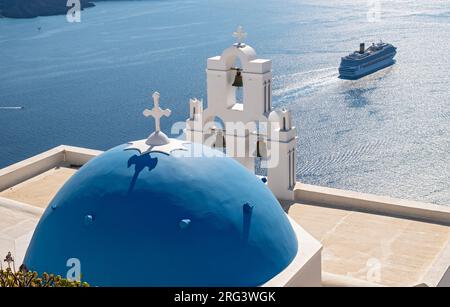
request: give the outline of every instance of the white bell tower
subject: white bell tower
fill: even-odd
[[[251,171],[255,173],[255,160],[257,152],[268,151],[267,157],[268,173],[267,179],[269,187],[276,196],[281,199],[294,199],[294,194],[296,162],[295,154],[296,130],[292,127],[290,113],[286,111],[272,111],[272,61],[267,59],[258,59],[253,48],[242,42],[246,34],[240,26],[233,35],[238,41],[228,48],[219,56],[212,57],[207,60],[207,95],[208,107],[204,109],[203,101],[196,99],[190,99],[190,116],[186,123],[186,140],[225,148],[225,153],[234,158]],[[233,83],[241,85],[243,93],[241,102],[237,97],[236,92],[238,88]],[[226,126],[219,129],[210,123],[217,120],[223,122]],[[235,81],[242,76],[242,84]],[[241,66],[236,68],[236,62],[240,62]]]

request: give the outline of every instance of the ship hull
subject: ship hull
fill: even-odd
[[[395,64],[396,60],[392,58],[381,61],[373,66],[372,66],[365,68],[360,68],[356,70],[352,73],[353,72],[341,72],[341,69],[340,71],[339,78],[347,80],[356,80],[371,74]]]

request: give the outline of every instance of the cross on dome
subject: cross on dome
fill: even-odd
[[[238,26],[237,30],[234,32],[233,33],[233,38],[234,36],[237,40],[237,45],[239,46],[243,44],[243,40],[247,37],[247,33],[244,31],[242,26]]]
[[[138,150],[142,156],[143,155],[152,152],[158,152],[170,155],[172,151],[177,150],[182,150],[186,151],[185,144],[190,143],[190,142],[183,141],[176,139],[171,139],[165,134],[161,130],[160,124],[160,120],[162,116],[168,117],[172,114],[170,109],[161,109],[159,105],[160,99],[160,92],[154,92],[152,96],[153,97],[154,105],[153,109],[145,109],[143,113],[144,117],[153,117],[155,121],[155,130],[147,139],[131,142],[130,142],[128,147],[125,148],[125,150]]]
[[[160,93],[158,92],[154,92],[152,96],[154,101],[154,108],[150,110],[149,109],[145,109],[143,113],[144,116],[149,117],[153,117],[155,121],[155,132],[157,132],[161,131],[160,126],[160,121],[161,117],[165,116],[168,117],[172,114],[170,109],[166,109],[164,110],[159,107]]]

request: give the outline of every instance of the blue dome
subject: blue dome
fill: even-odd
[[[24,263],[29,269],[66,276],[68,258],[80,259],[82,279],[94,286],[256,286],[264,283],[282,271],[293,259],[297,252],[297,239],[288,219],[277,200],[263,182],[233,159],[207,147],[197,145],[188,145],[189,151],[203,149],[202,157],[189,157],[181,155],[182,151],[177,151],[171,155],[155,152],[143,155],[135,150],[124,150],[128,145],[122,145],[105,152],[82,167],[64,186],[52,201],[39,222],[27,251]]]

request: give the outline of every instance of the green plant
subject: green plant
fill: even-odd
[[[63,278],[61,276],[52,274],[44,273],[41,276],[36,272],[29,271],[24,265],[21,265],[18,271],[16,271],[14,260],[10,252],[9,252],[3,262],[7,262],[7,266],[4,270],[0,261],[0,287],[89,287],[89,285],[85,282],[74,281]]]

